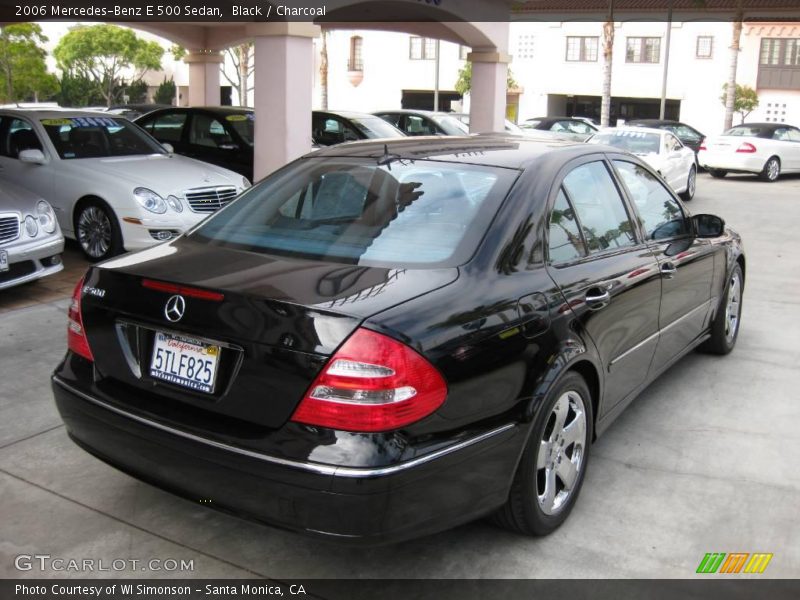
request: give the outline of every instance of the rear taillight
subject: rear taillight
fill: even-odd
[[[699,151],[707,151],[707,148],[705,142],[701,143],[699,147]]]
[[[744,142],[737,148],[736,153],[756,153],[756,148],[752,143]]]
[[[333,356],[309,388],[291,419],[296,422],[334,429],[361,432],[375,432],[393,430],[417,421],[429,415],[442,405],[447,395],[447,388],[443,377],[426,359],[409,347],[387,336],[365,329],[358,329]]]
[[[94,361],[92,353],[87,340],[83,326],[81,310],[81,297],[84,280],[83,276],[78,282],[73,292],[71,303],[68,312],[68,349],[90,361]]]

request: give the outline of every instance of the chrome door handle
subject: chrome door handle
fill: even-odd
[[[662,264],[660,268],[661,274],[667,279],[673,279],[678,269],[670,262],[665,262],[667,263]]]
[[[594,295],[589,293],[585,294],[585,301],[588,307],[592,310],[598,310],[603,308],[609,304],[611,299],[611,296],[609,291],[602,292],[604,293]]]

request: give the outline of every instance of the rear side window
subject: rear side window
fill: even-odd
[[[569,203],[563,190],[559,190],[549,221],[549,258],[551,262],[558,263],[578,259],[586,254],[584,245],[573,210]]]
[[[639,214],[640,221],[649,240],[660,240],[689,234],[689,225],[679,204],[657,179],[654,175],[642,167],[627,161],[615,160],[614,164],[629,192]]]
[[[632,224],[616,186],[603,162],[597,161],[578,166],[564,178],[563,186],[577,214],[590,253],[635,245],[635,237]]]
[[[411,266],[454,266],[465,263],[473,253],[517,175],[515,170],[420,160],[412,162],[398,160],[379,166],[374,159],[327,159],[309,158],[289,166],[249,190],[229,206],[207,220],[189,236],[192,240],[270,254],[286,255],[336,262],[394,267]]]
[[[183,127],[187,117],[187,113],[181,112],[179,113],[170,113],[158,116],[144,125],[145,130],[158,140],[164,142],[181,142]]]

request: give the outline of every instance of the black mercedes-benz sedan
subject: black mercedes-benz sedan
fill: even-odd
[[[564,521],[575,504],[588,467],[592,442],[653,379],[697,346],[720,355],[733,350],[739,329],[746,264],[740,239],[718,216],[689,214],[675,195],[643,161],[610,147],[499,135],[493,136],[418,138],[346,144],[309,154],[277,171],[178,239],[91,267],[77,286],[69,312],[68,351],[52,377],[56,402],[72,439],[86,451],[133,476],[197,502],[285,528],[338,541],[387,542],[418,536],[488,515],[503,526],[527,534],[548,534]]]

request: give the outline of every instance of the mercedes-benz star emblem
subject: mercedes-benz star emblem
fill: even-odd
[[[179,295],[175,295],[169,298],[165,306],[164,314],[167,319],[172,322],[177,322],[183,317],[185,310],[185,301],[183,297]]]

